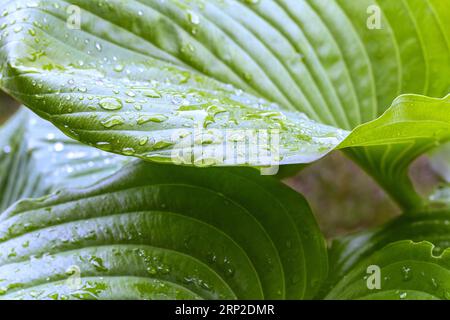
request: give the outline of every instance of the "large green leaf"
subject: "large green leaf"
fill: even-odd
[[[374,253],[351,270],[332,290],[325,298],[330,299],[450,299],[450,251],[446,250],[440,255],[436,255],[433,251],[433,245],[428,242],[415,243],[411,241],[400,241],[391,244]],[[380,285],[379,289],[367,286],[371,280],[370,276],[375,276],[373,266],[379,267]]]
[[[0,285],[3,294],[0,298],[165,298],[288,299],[312,298],[327,275],[327,260],[325,244],[306,201],[300,195],[273,178],[260,176],[256,170],[240,168],[205,169],[136,162],[103,181],[89,188],[64,190],[46,198],[20,201],[0,215]],[[67,285],[71,283],[74,269],[81,278],[77,289]]]
[[[18,200],[31,197],[40,197],[64,186],[77,187],[87,186],[111,174],[121,168],[128,158],[114,155],[85,146],[68,138],[64,135],[51,124],[34,115],[28,110],[22,108],[17,114],[0,129],[0,212],[4,210]]]
[[[333,0],[187,1],[132,0],[5,1],[1,2],[3,15],[0,19],[1,27],[2,88],[76,139],[106,150],[156,161],[175,161],[183,153],[183,161],[200,165],[259,165],[307,163],[319,158],[339,144],[352,129],[381,115],[395,97],[403,93],[413,93],[442,98],[449,93],[450,56],[449,51],[450,9],[444,0],[379,0]],[[363,141],[356,145],[346,141],[345,146],[370,145],[351,149],[350,155],[365,168],[405,207],[421,205],[406,174],[409,162],[437,141],[436,131],[417,121],[408,126],[411,130],[408,144],[396,144],[395,137],[382,132],[384,139],[375,138],[375,133],[358,132],[356,138],[366,137],[376,144]],[[81,10],[81,31],[67,28],[68,5],[77,5]],[[255,158],[249,148],[228,154],[225,143],[234,150],[238,142],[243,140],[250,146],[258,146],[264,151]],[[381,29],[370,29],[366,24],[374,4],[380,11]],[[276,130],[276,141],[253,137],[263,130]],[[414,133],[416,128],[428,137],[425,145]],[[250,137],[242,137],[242,130],[250,130]]]

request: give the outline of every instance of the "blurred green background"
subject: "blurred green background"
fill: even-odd
[[[320,161],[308,166],[295,176],[284,180],[290,186],[304,195],[309,202],[318,220],[320,227],[328,239],[382,224],[400,213],[399,209],[368,175],[340,152],[334,152]],[[420,157],[412,166],[410,172],[418,190],[425,195],[430,194],[438,182],[438,178],[433,172],[427,157]],[[18,103],[0,91],[0,124],[7,120],[18,108]]]

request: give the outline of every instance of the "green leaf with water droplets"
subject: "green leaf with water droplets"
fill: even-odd
[[[434,192],[430,196],[429,198],[432,203],[450,206],[450,143],[448,143],[435,150],[430,154],[431,164],[432,168],[440,178],[441,182]]]
[[[14,25],[26,25],[21,32],[4,34],[1,40],[4,45],[3,88],[73,138],[107,151],[139,157],[148,160],[200,165],[243,165],[262,166],[281,163],[309,162],[319,158],[334,148],[349,133],[309,119],[300,112],[283,112],[279,106],[257,96],[246,93],[230,84],[224,84],[189,68],[185,63],[174,63],[176,59],[168,59],[168,53],[161,56],[155,54],[162,51],[144,39],[152,34],[142,34],[144,25],[154,21],[150,8],[142,4],[115,1],[100,7],[89,1],[72,2],[83,8],[83,30],[64,29],[67,3],[41,1],[38,6],[31,8],[10,3],[5,5],[8,14],[0,19],[7,20],[14,19]],[[123,12],[132,15],[131,8],[142,8],[145,14],[141,16],[133,10],[139,21],[138,31],[128,32],[129,25],[119,26],[114,20]],[[105,31],[118,37],[115,41],[90,25],[98,20],[104,14],[111,14],[111,19],[104,17]],[[169,32],[173,31],[171,22],[164,19],[150,29]],[[194,11],[189,11],[189,23],[196,25],[198,17]],[[29,51],[41,52],[37,58],[29,59]],[[185,44],[191,54],[196,55],[195,48]],[[14,38],[20,38],[24,42],[16,47]],[[26,31],[30,28],[35,31],[32,35]],[[132,47],[119,45],[119,41]]]
[[[85,187],[119,170],[130,159],[108,153],[83,145],[78,142],[68,138],[50,123],[38,117],[28,110],[22,107],[9,121],[0,128],[0,211],[4,210],[15,202],[25,198],[34,198],[46,195],[58,188],[67,187]]]
[[[138,161],[89,188],[63,190],[54,195],[36,200],[23,200],[14,205],[0,215],[0,298],[65,299],[123,299],[128,298],[179,299],[236,299],[297,299],[314,297],[327,273],[327,263],[325,243],[307,203],[303,197],[274,178],[260,176],[256,170],[241,168],[195,168],[149,163]]]
[[[411,93],[440,98],[450,93],[449,8],[443,0],[420,1],[352,0],[209,1],[103,0],[38,1],[32,4],[24,0],[2,2],[1,33],[2,88],[57,126],[71,137],[104,150],[154,161],[201,165],[249,165],[256,166],[313,162],[335,148],[355,128],[381,116],[395,98],[402,94]],[[362,147],[354,147],[349,138],[343,143],[352,157],[373,175],[403,207],[421,206],[421,201],[407,177],[408,164],[442,138],[435,139],[435,130],[425,130],[427,119],[410,124],[408,143],[399,143],[393,131],[364,132],[377,129],[370,125],[357,128],[354,137]],[[70,4],[81,8],[80,30],[70,23],[76,18],[66,12]],[[429,145],[420,142],[425,134]],[[369,11],[380,14],[371,18]],[[416,138],[416,128],[423,134]],[[238,147],[242,141],[246,148]]]
[[[360,262],[380,250],[387,245],[394,242],[404,240],[411,240],[416,242],[423,241],[433,242],[435,254],[440,254],[450,246],[450,209],[446,208],[431,208],[427,210],[414,211],[403,215],[384,225],[377,228],[337,238],[333,240],[329,253],[329,262],[330,268],[329,277],[321,291],[326,294],[331,287],[343,277]]]

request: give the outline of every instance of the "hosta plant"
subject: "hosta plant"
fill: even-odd
[[[433,151],[434,165],[445,179],[449,158],[442,146],[450,137],[450,6],[448,0],[129,0],[0,0],[0,88],[24,105],[0,130],[0,299],[450,299],[450,214],[448,190],[443,187],[427,200],[416,191],[408,175],[410,164],[419,156]],[[281,182],[280,178],[296,172],[334,150],[340,150],[371,175],[404,212],[385,226],[336,239],[328,247],[305,198]]]

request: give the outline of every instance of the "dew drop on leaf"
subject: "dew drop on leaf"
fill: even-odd
[[[411,278],[412,277],[411,272],[411,268],[407,266],[403,266],[401,270],[402,276],[404,281],[409,281]]]
[[[122,64],[118,64],[114,67],[114,71],[118,72],[122,72],[124,70],[124,66]]]
[[[126,147],[128,148],[123,148],[122,151],[123,154],[129,156],[134,155],[135,153],[135,149],[130,147]]]
[[[161,96],[161,94],[155,90],[151,89],[146,89],[142,92],[144,96],[152,98],[160,98]]]
[[[54,144],[54,149],[56,152],[60,152],[64,150],[64,144],[60,142]]]
[[[120,116],[116,115],[102,121],[101,124],[106,128],[111,128],[115,126],[123,124],[125,122],[123,118]]]
[[[108,110],[118,110],[122,108],[123,106],[122,102],[119,99],[115,98],[107,97],[109,98],[104,98],[100,100],[99,104],[103,109]]]
[[[137,122],[140,125],[144,124],[148,122],[152,122],[159,123],[166,121],[168,119],[167,116],[160,114],[155,114],[153,115],[143,115],[138,117]]]
[[[194,12],[190,10],[187,12],[187,16],[190,23],[196,25],[200,24],[200,19],[198,15]]]
[[[165,148],[170,146],[173,145],[173,142],[169,141],[167,141],[161,140],[163,141],[159,141],[154,144],[153,144],[152,148],[156,150]]]

